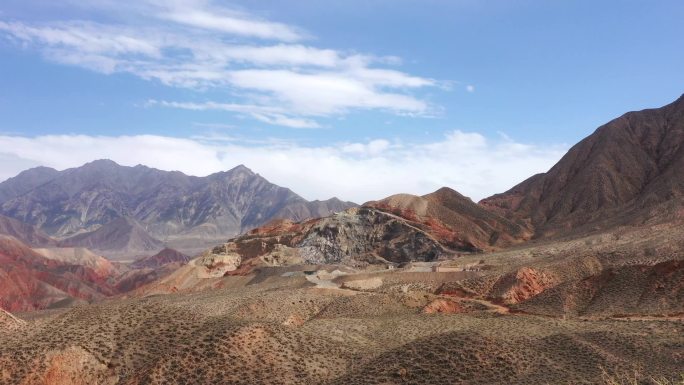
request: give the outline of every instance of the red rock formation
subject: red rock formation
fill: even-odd
[[[501,277],[495,284],[490,295],[496,299],[508,304],[513,304],[521,302],[533,297],[558,284],[558,280],[552,275],[543,271],[527,267],[523,267],[512,273],[507,274]]]
[[[116,292],[109,284],[93,270],[84,266],[67,264],[59,261],[48,259],[37,253],[16,239],[8,236],[0,236],[0,307],[10,311],[24,311],[44,308],[63,300],[77,299],[89,301],[103,298]]]
[[[494,213],[473,202],[468,198],[449,188],[442,188],[432,193],[421,197],[405,194],[398,194],[379,201],[367,202],[364,206],[379,209],[403,218],[422,228],[448,247],[461,250],[490,250],[507,246],[527,240],[532,235],[526,228]]]
[[[463,308],[456,302],[451,300],[439,298],[432,301],[423,308],[422,312],[427,314],[444,313],[459,313],[464,312]]]

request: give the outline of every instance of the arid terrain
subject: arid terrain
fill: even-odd
[[[96,304],[18,314],[25,322],[4,319],[0,357],[2,383],[93,384],[285,384],[386,384],[597,383],[637,372],[640,380],[677,379],[684,366],[684,265],[679,250],[660,250],[654,245],[678,233],[657,227],[644,231],[603,234],[572,241],[552,243],[489,254],[465,255],[457,261],[410,264],[401,268],[371,271],[339,266],[302,265],[259,268],[245,275],[192,279],[194,286],[183,289],[133,295]],[[642,249],[628,257],[614,255],[623,251]]]
[[[0,384],[538,384],[682,384],[684,380],[684,221],[682,173],[684,157],[684,97],[662,108],[629,113],[605,125],[570,150],[548,173],[536,175],[509,191],[476,203],[447,187],[423,196],[400,194],[360,205],[343,204],[319,217],[310,211],[250,222],[241,235],[225,240],[202,252],[188,256],[151,237],[140,222],[148,216],[122,216],[65,239],[53,239],[41,230],[80,232],[90,224],[55,214],[53,222],[43,222],[44,214],[21,215],[41,228],[0,216],[3,234],[0,240],[0,304],[5,309],[0,314]],[[48,191],[33,185],[57,180],[53,171],[38,169],[34,177],[1,192],[6,197],[31,191],[2,205],[5,214],[32,213],[30,200]],[[141,245],[151,242],[150,252],[130,263],[112,262],[88,248],[92,245],[120,250],[129,248],[123,239]],[[266,183],[241,168],[234,172],[260,185]],[[219,220],[217,215],[196,226]],[[311,207],[297,198],[297,207]]]

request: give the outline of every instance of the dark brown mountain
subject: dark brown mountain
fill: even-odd
[[[115,293],[114,289],[92,269],[81,265],[74,265],[43,257],[15,238],[8,236],[0,235],[0,307],[8,311],[24,311],[40,309],[59,303],[63,303],[71,301],[89,301],[101,299]]]
[[[532,228],[538,236],[567,235],[622,225],[640,224],[646,221],[660,221],[677,216],[683,217],[682,198],[684,194],[684,95],[676,101],[664,107],[628,113],[597,129],[594,133],[577,144],[547,173],[535,175],[508,191],[483,200],[480,204]]]
[[[83,243],[83,233],[92,232],[120,218],[129,218],[138,222],[151,237],[185,250],[206,248],[220,240],[234,236],[276,218],[298,220],[325,215],[355,205],[337,200],[309,202],[287,189],[275,185],[243,166],[204,177],[193,177],[177,172],[166,172],[142,166],[125,167],[108,160],[98,160],[80,167],[57,172],[43,170],[30,170],[13,179],[0,183],[0,191],[5,191],[6,199],[0,208],[1,213],[38,227],[51,236],[62,239],[77,236],[76,240],[68,240],[69,245],[87,246],[97,250],[110,250],[113,246],[127,243],[117,239],[104,246],[93,242]],[[43,183],[17,182],[21,180],[39,180]],[[37,175],[32,179],[26,176]]]
[[[133,262],[130,266],[136,269],[149,268],[158,268],[171,263],[175,263],[186,264],[190,259],[190,257],[176,250],[169,248],[165,248],[154,255],[141,258]]]
[[[30,225],[19,221],[15,219],[0,215],[0,234],[9,235],[29,245],[36,247],[41,247],[54,246],[57,242],[41,231]]]

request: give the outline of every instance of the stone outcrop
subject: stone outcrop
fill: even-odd
[[[228,272],[235,271],[240,265],[242,260],[241,256],[232,249],[230,244],[223,244],[225,245],[218,246],[196,259],[192,262],[195,266],[199,267],[198,272],[198,278],[215,278],[224,276]]]

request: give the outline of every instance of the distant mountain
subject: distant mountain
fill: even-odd
[[[179,263],[183,264],[189,262],[190,257],[176,250],[169,248],[165,248],[156,254],[142,258],[131,263],[131,267],[136,269],[149,268],[155,269],[171,263]]]
[[[105,252],[127,255],[139,255],[151,252],[157,252],[163,248],[163,243],[149,235],[137,221],[126,217],[120,217],[106,224],[91,232],[79,234],[59,242],[61,247],[80,247]]]
[[[56,241],[43,232],[28,224],[19,221],[15,219],[0,215],[0,234],[8,235],[18,239],[24,243],[32,246],[43,247],[56,245]]]
[[[229,238],[276,218],[299,220],[326,215],[355,205],[337,200],[309,202],[287,189],[275,185],[243,166],[204,177],[192,177],[179,172],[168,172],[141,166],[125,167],[108,160],[98,160],[77,168],[60,171],[43,168],[29,170],[0,184],[3,200],[0,213],[35,226],[51,236],[62,239],[76,237],[65,241],[65,245],[82,246],[98,250],[112,250],[118,247],[128,248],[127,234],[123,239],[107,239],[93,232],[113,222],[115,227],[122,224],[114,221],[124,217],[128,223],[137,222],[146,234],[164,243],[176,245],[182,249],[202,249],[219,240]],[[134,247],[156,252],[162,248],[149,242]],[[112,236],[124,234],[117,228],[105,230]]]
[[[37,167],[22,172],[16,176],[0,183],[0,203],[13,198],[24,194],[56,177],[60,173],[57,170],[46,167]]]
[[[628,113],[597,129],[594,133],[577,144],[547,173],[535,175],[506,192],[484,199],[480,203],[484,206],[534,230],[537,236],[567,235],[625,225],[641,224],[645,221],[659,221],[684,216],[682,205],[684,197],[684,95],[676,101],[664,107]]]

